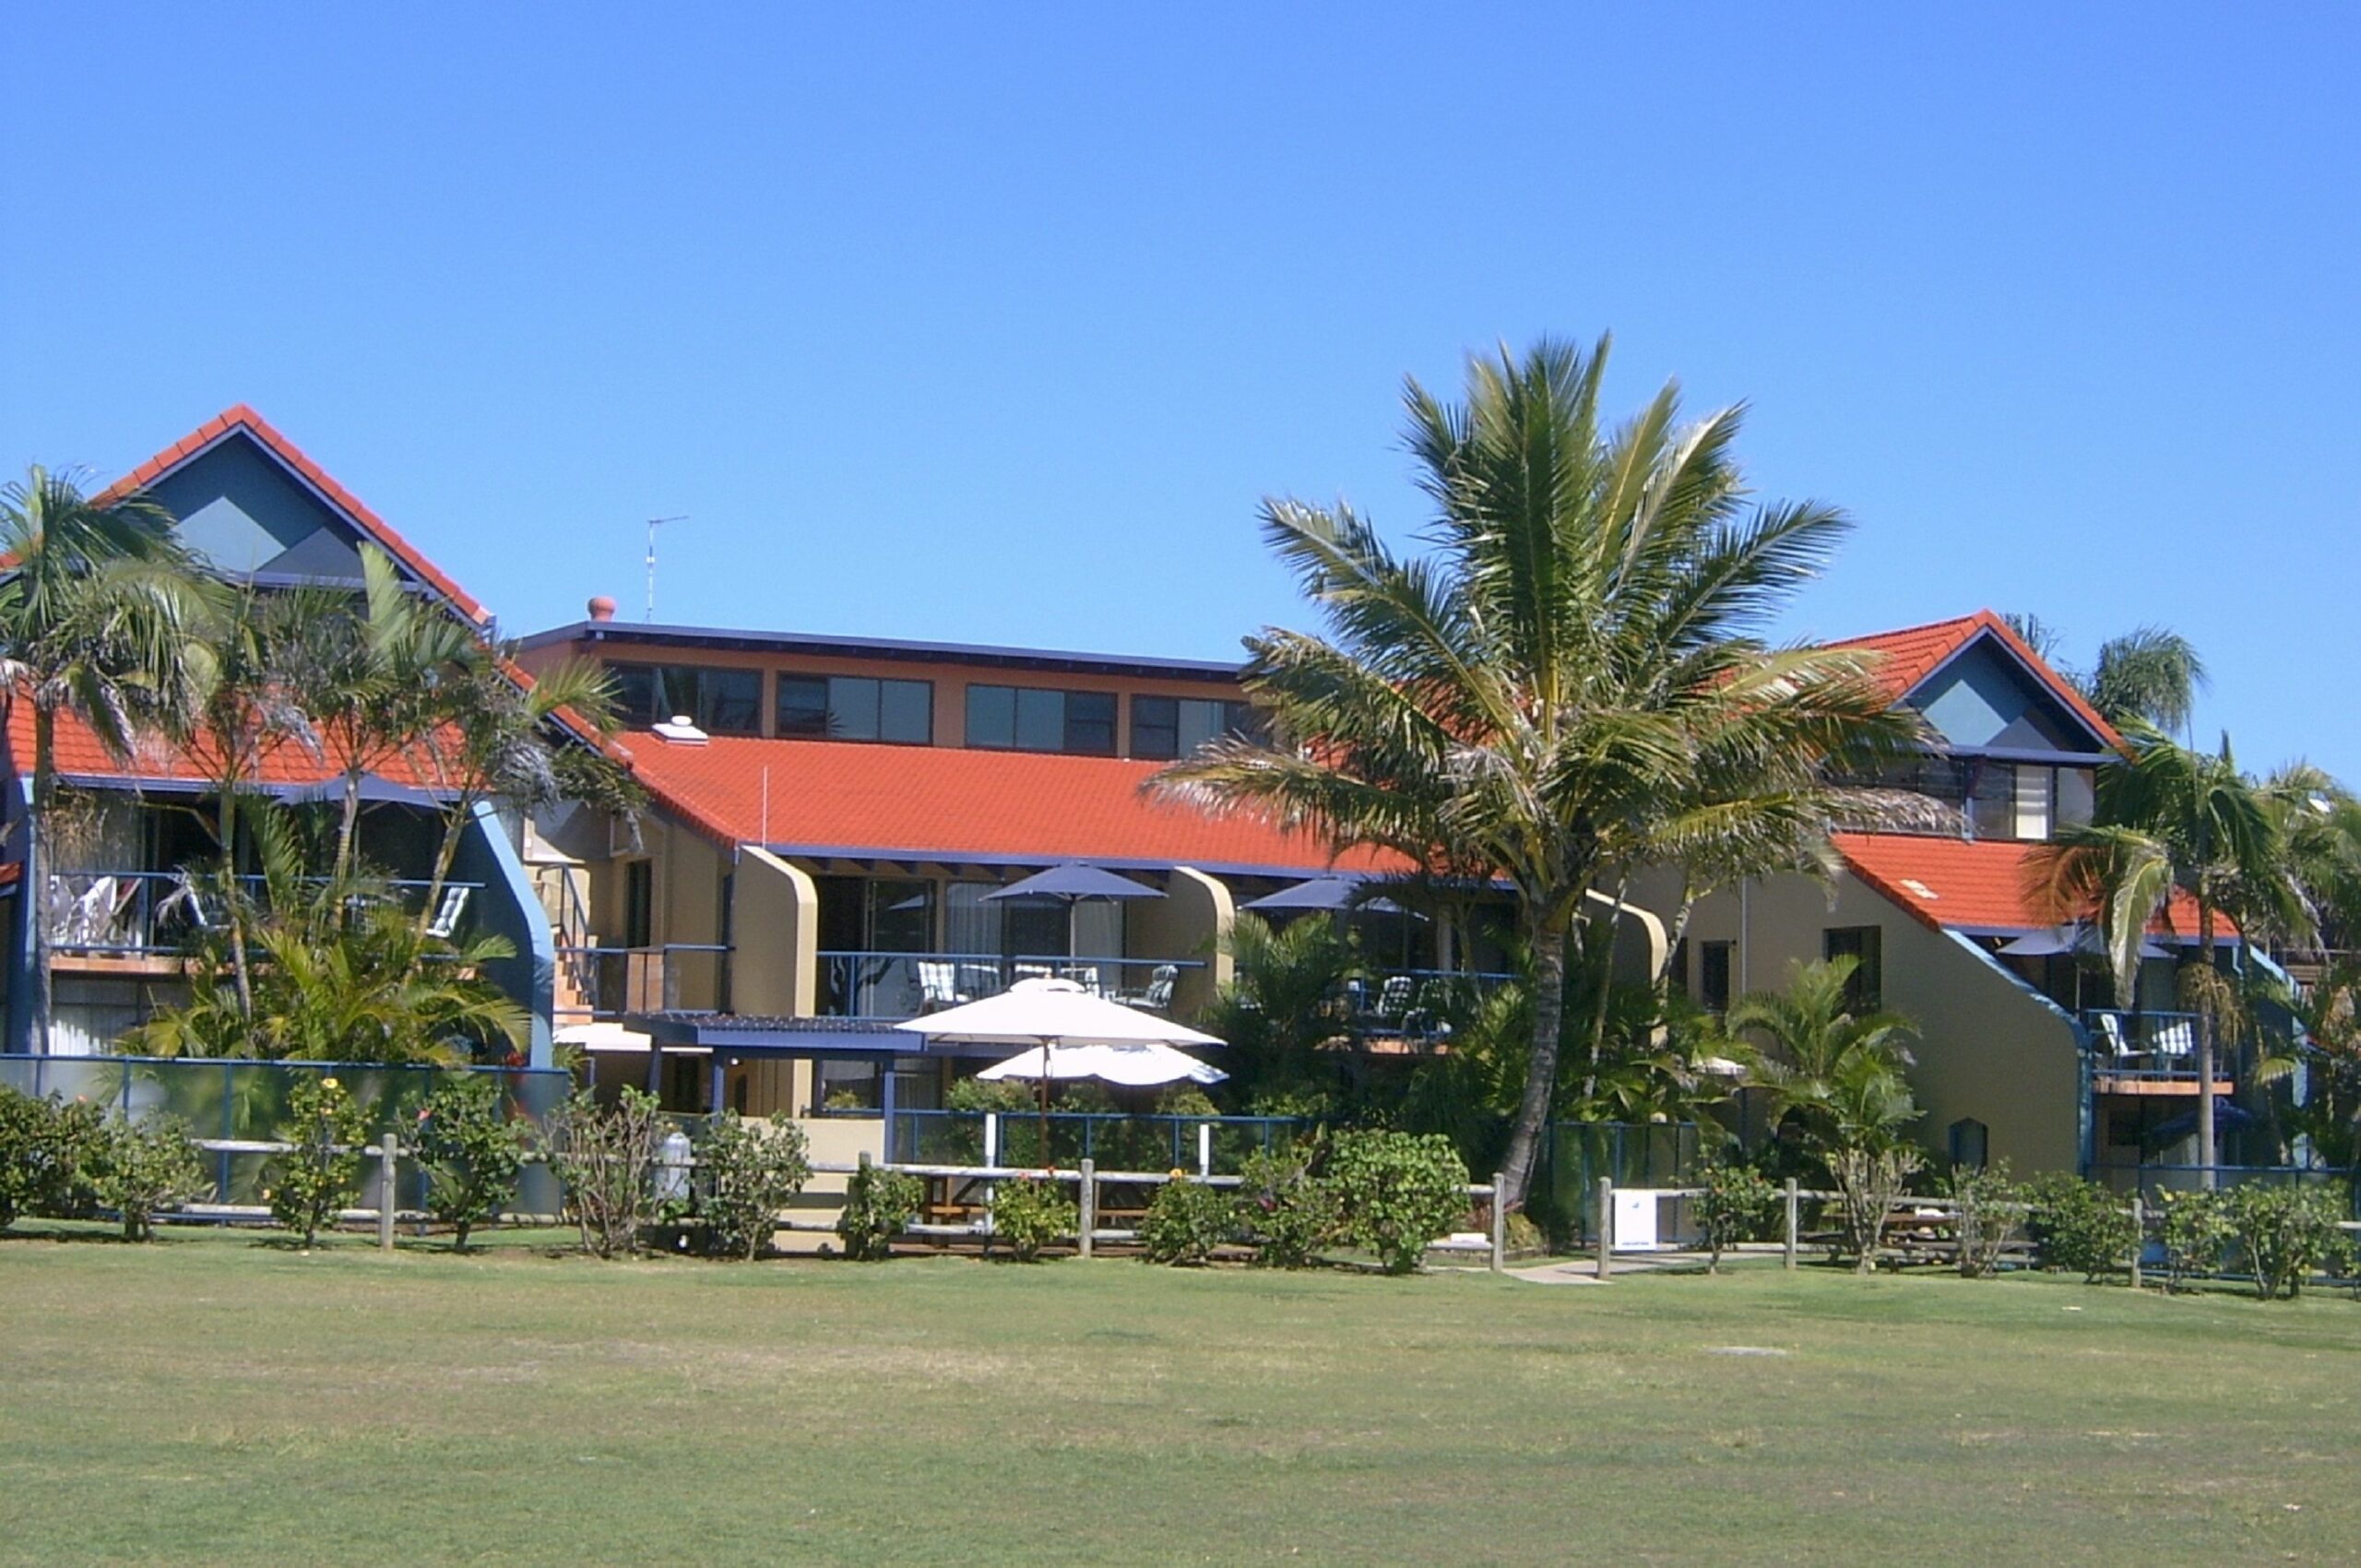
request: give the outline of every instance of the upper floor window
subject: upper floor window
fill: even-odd
[[[1857,1017],[1882,1007],[1881,928],[1875,925],[1825,929],[1823,940],[1823,957],[1831,960],[1849,956],[1857,961],[1846,985],[1847,1007]]]
[[[1709,941],[1701,944],[1700,953],[1699,999],[1704,1009],[1716,1014],[1727,1012],[1731,999],[1733,943],[1726,941]]]
[[[778,677],[776,700],[777,731],[779,735],[924,744],[931,742],[932,683],[925,681],[848,676],[813,676],[783,674]]]
[[[1131,755],[1144,759],[1169,760],[1189,755],[1210,740],[1226,733],[1251,736],[1255,732],[1255,717],[1251,705],[1241,701],[1178,698],[1168,696],[1138,695],[1132,698]]]
[[[967,689],[966,742],[968,746],[1111,756],[1116,753],[1116,699],[1113,694],[970,684]]]
[[[611,666],[619,715],[625,724],[644,727],[684,716],[707,733],[759,735],[762,674],[758,670],[681,665],[617,664]]]

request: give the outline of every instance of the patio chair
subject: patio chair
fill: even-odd
[[[932,960],[919,960],[916,965],[923,1008],[933,1010],[967,1003],[973,998],[958,984],[957,967],[949,961]]]
[[[1167,964],[1154,968],[1149,984],[1143,991],[1121,992],[1118,999],[1126,1004],[1153,1012],[1161,1012],[1169,1007],[1178,977],[1178,966]]]
[[[450,939],[457,929],[469,899],[470,890],[464,887],[445,888],[441,902],[433,920],[427,927],[427,934],[441,939]]]
[[[65,877],[51,878],[53,941],[60,946],[85,947],[102,944],[114,919],[118,904],[117,878],[103,874],[94,878],[79,894],[69,894]]]
[[[998,993],[1004,989],[1001,973],[996,966],[985,964],[963,964],[956,966],[956,988],[963,1000],[972,1000]]]
[[[2186,1058],[2193,1054],[2195,1048],[2194,1028],[2189,1021],[2183,1018],[2151,1031],[2151,1042],[2155,1054],[2162,1058]]]
[[[1086,991],[1095,995],[1102,994],[1098,967],[1095,965],[1076,965],[1066,968],[1064,978],[1080,986]]]
[[[1375,1013],[1379,1020],[1398,1020],[1406,1024],[1411,1006],[1416,982],[1413,977],[1406,975],[1394,975],[1385,978],[1381,989]]]
[[[156,905],[152,912],[152,923],[160,933],[174,914],[184,915],[190,928],[200,932],[210,931],[214,923],[194,878],[186,870],[175,873],[172,888]]]
[[[2101,1039],[2106,1046],[2109,1056],[2118,1063],[2130,1063],[2143,1054],[2126,1038],[2120,1016],[2113,1013],[2101,1013],[2096,1016],[2096,1023]]]

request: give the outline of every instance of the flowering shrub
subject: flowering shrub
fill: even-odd
[[[1418,1268],[1427,1246],[1445,1234],[1467,1208],[1465,1167],[1448,1135],[1373,1131],[1338,1134],[1324,1175],[1340,1208],[1345,1238],[1377,1255],[1387,1273],[1408,1273]]]
[[[293,1146],[266,1165],[267,1194],[274,1219],[284,1228],[301,1234],[305,1249],[315,1245],[317,1233],[351,1202],[357,1188],[366,1138],[367,1114],[335,1076],[305,1075],[297,1080],[288,1095],[288,1120],[279,1132],[279,1140]]]
[[[767,1248],[776,1230],[776,1215],[799,1194],[811,1174],[805,1133],[792,1122],[756,1123],[727,1111],[718,1119],[698,1153],[701,1217],[707,1222],[707,1247],[718,1255],[753,1260]]]
[[[2314,1272],[2325,1265],[2333,1273],[2349,1261],[2349,1241],[2336,1225],[2342,1218],[2335,1196],[2328,1187],[2249,1182],[2234,1187],[2219,1198],[2223,1219],[2242,1253],[2257,1295],[2265,1301],[2283,1294],[2293,1300]]]
[[[991,1206],[992,1233],[1005,1242],[1018,1262],[1035,1262],[1045,1244],[1074,1234],[1078,1227],[1077,1206],[1058,1182],[1044,1179],[1022,1178],[999,1184]]]
[[[918,1212],[924,1194],[919,1178],[872,1164],[862,1164],[848,1181],[845,1202],[835,1229],[844,1241],[846,1256],[856,1261],[879,1261],[890,1255],[892,1240],[907,1227]]]
[[[1230,1240],[1239,1229],[1239,1203],[1229,1193],[1182,1176],[1169,1182],[1158,1190],[1142,1221],[1138,1234],[1147,1261],[1173,1265],[1204,1264],[1215,1248]]]
[[[454,1226],[457,1246],[464,1252],[474,1227],[495,1219],[514,1194],[530,1138],[528,1124],[508,1119],[500,1085],[486,1075],[460,1074],[439,1082],[420,1111],[413,1133],[415,1155],[430,1174],[426,1208],[436,1220]]]
[[[1312,1172],[1314,1154],[1301,1147],[1253,1153],[1243,1161],[1237,1212],[1239,1218],[1259,1246],[1255,1260],[1259,1265],[1293,1268],[1311,1265],[1318,1250],[1334,1238],[1338,1221],[1335,1193]]]
[[[1739,1241],[1755,1238],[1779,1193],[1752,1166],[1709,1158],[1702,1163],[1697,1178],[1701,1193],[1694,1201],[1694,1212],[1705,1233],[1709,1250],[1709,1272],[1716,1271],[1720,1255]]]

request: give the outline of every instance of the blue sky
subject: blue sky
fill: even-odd
[[[1423,519],[1396,439],[1401,377],[1452,386],[1468,349],[1613,329],[1619,406],[1679,375],[1694,408],[1749,399],[1748,468],[1763,494],[1837,501],[1860,531],[1783,631],[1837,636],[1992,607],[2036,611],[2086,659],[2103,635],[2161,621],[2195,639],[2217,675],[2201,723],[2230,727],[2251,765],[2304,754],[2361,783],[2353,704],[2361,210],[2361,12],[2350,7],[1015,7],[48,6],[0,10],[13,82],[0,101],[0,315],[14,366],[0,383],[0,460],[123,469],[234,401],[249,401],[523,632],[573,618],[598,590],[639,613],[645,517],[691,514],[662,543],[661,619],[1221,658],[1254,625],[1305,620],[1252,526],[1263,493],[1345,494],[1404,538]]]

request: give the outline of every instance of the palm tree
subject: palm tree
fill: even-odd
[[[2213,1096],[2217,1031],[2241,1016],[2235,990],[2217,967],[2214,938],[2221,911],[2235,910],[2245,925],[2302,932],[2310,921],[2287,873],[2284,816],[2272,793],[2238,770],[2226,734],[2215,754],[2187,749],[2136,717],[2125,722],[2125,755],[2099,774],[2095,821],[2062,832],[2029,855],[2025,872],[2030,900],[2050,920],[2075,920],[2097,911],[2121,1004],[2132,1001],[2142,940],[2177,889],[2196,903],[2198,949],[2180,972],[2183,1002],[2196,1016],[2199,1156],[2205,1185],[2213,1185],[2216,1149]]]
[[[0,675],[8,702],[28,701],[33,712],[32,794],[23,889],[33,933],[32,1050],[47,1051],[53,1004],[50,933],[42,894],[47,856],[43,837],[55,795],[54,727],[61,713],[79,719],[118,761],[128,757],[143,731],[171,727],[184,719],[209,676],[210,649],[196,633],[202,602],[193,559],[174,536],[172,517],[154,501],[136,494],[101,504],[84,494],[78,474],[35,468],[0,493],[0,554],[7,575],[0,584]]]
[[[1527,1189],[1558,1081],[1568,950],[1603,982],[1620,893],[1632,873],[1701,845],[1752,838],[1787,851],[1826,831],[1830,768],[1901,746],[1916,732],[1913,719],[1892,711],[1873,679],[1873,657],[1851,651],[1770,649],[1752,635],[1823,562],[1848,525],[1839,511],[1815,503],[1749,505],[1732,453],[1739,409],[1683,425],[1673,385],[1611,434],[1602,427],[1598,394],[1609,347],[1603,338],[1591,353],[1545,339],[1524,356],[1471,359],[1465,404],[1448,405],[1409,383],[1407,440],[1436,512],[1428,557],[1398,558],[1351,509],[1271,499],[1261,511],[1265,538],[1328,621],[1330,637],[1271,629],[1250,639],[1245,687],[1271,723],[1272,740],[1225,739],[1159,772],[1150,787],[1217,811],[1246,811],[1344,845],[1382,845],[1433,873],[1504,879],[1513,891],[1532,986],[1532,1050],[1505,1158],[1512,1201]],[[1605,1020],[1596,1008],[1582,1033],[1594,1056]]]
[[[1858,961],[1850,956],[1794,966],[1786,992],[1756,992],[1736,999],[1722,1019],[1730,1050],[1748,1063],[1752,1080],[1769,1091],[1774,1125],[1793,1115],[1809,1145],[1825,1157],[1845,1147],[1888,1143],[1918,1114],[1903,1075],[1915,1028],[1907,1017],[1891,1011],[1856,1012],[1852,982]],[[1747,1039],[1761,1036],[1767,1051]]]
[[[2094,707],[2118,727],[2139,720],[2167,733],[2183,731],[2191,719],[2196,694],[2209,683],[2205,665],[2192,645],[2178,633],[2156,626],[2142,626],[2102,644],[2088,692]]]

